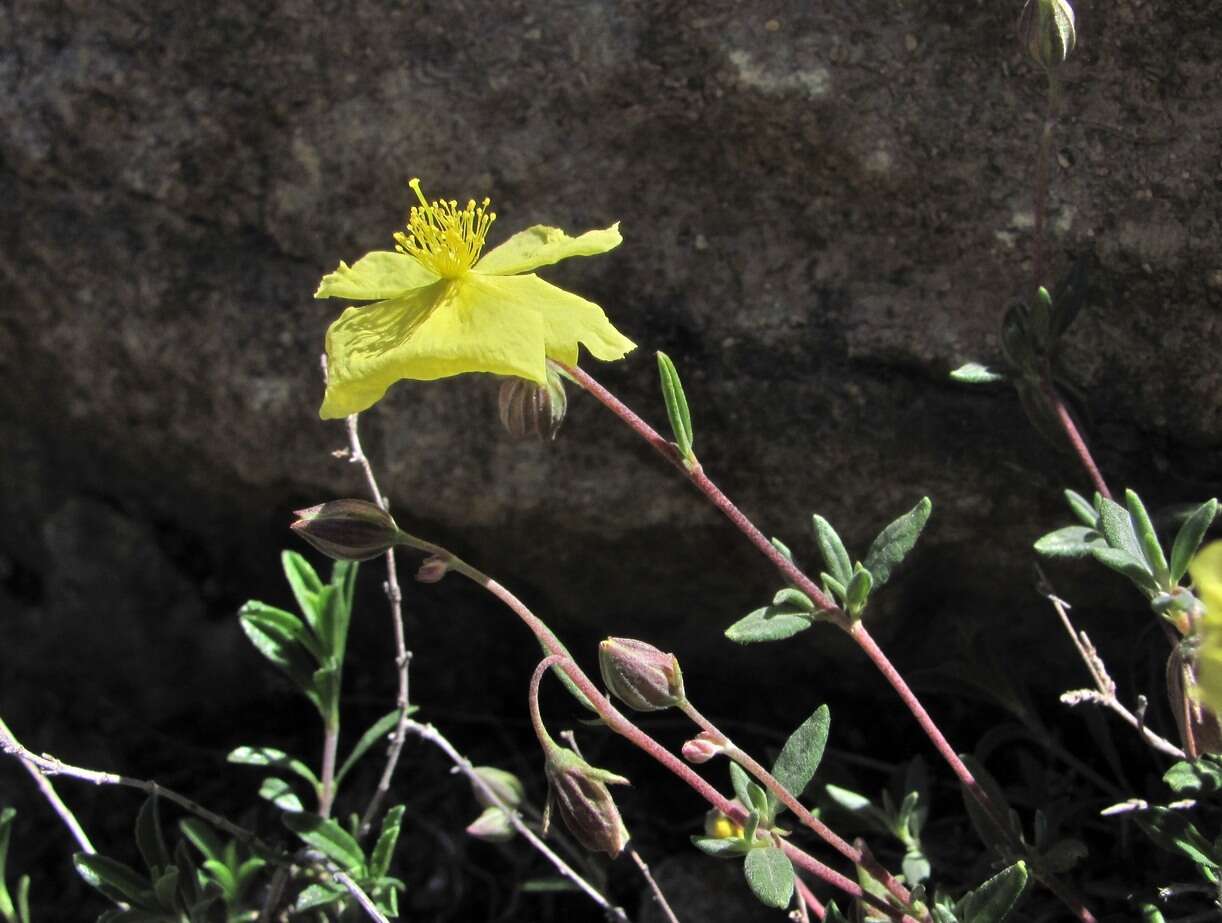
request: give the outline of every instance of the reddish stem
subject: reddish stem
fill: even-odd
[[[584,388],[687,475],[691,481],[777,568],[796,587],[806,594],[823,610],[822,615],[848,632],[887,679],[961,782],[1004,833],[1008,828],[1005,809],[994,804],[963,763],[910,688],[862,625],[856,623],[833,602],[805,573],[779,552],[763,534],[704,473],[698,463],[686,463],[677,450],[633,411],[585,372],[574,366],[564,366],[570,377]],[[1094,915],[1055,880],[1036,869],[1036,874],[1049,889],[1066,903],[1083,923],[1095,923]]]
[[[1046,383],[1044,387],[1045,396],[1054,411],[1063,430],[1080,462],[1086,471],[1096,491],[1106,499],[1112,499],[1112,495],[1068,408],[1051,383]]]

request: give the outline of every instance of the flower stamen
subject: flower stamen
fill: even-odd
[[[487,233],[497,215],[487,210],[490,201],[487,197],[479,204],[470,199],[461,210],[456,200],[429,202],[423,195],[418,177],[408,182],[421,204],[410,209],[406,231],[394,234],[398,250],[411,256],[443,278],[455,279],[464,275],[480,256]]]

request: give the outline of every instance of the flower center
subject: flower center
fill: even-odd
[[[460,210],[456,200],[428,202],[423,195],[418,177],[408,182],[421,204],[410,209],[406,232],[397,232],[394,236],[400,251],[406,253],[443,278],[456,279],[465,274],[479,257],[489,228],[497,216],[486,210],[491,201],[486,197],[479,205],[472,199]]]

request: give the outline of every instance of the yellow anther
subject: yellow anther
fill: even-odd
[[[488,231],[496,216],[486,210],[491,201],[486,197],[480,205],[470,199],[464,208],[460,209],[456,200],[435,200],[430,203],[422,193],[419,178],[414,178],[408,183],[421,204],[410,209],[406,231],[396,233],[395,238],[401,251],[412,256],[443,278],[459,278],[467,272],[479,257]]]

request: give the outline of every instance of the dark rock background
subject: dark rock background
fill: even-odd
[[[1031,186],[1043,82],[1012,41],[1018,2],[348,2],[87,3],[19,0],[0,9],[0,446],[0,611],[4,620],[0,711],[33,748],[229,798],[255,780],[220,761],[234,743],[277,743],[312,753],[312,720],[248,647],[233,614],[248,596],[288,604],[276,563],[292,508],[363,491],[358,471],[330,454],[345,443],[341,425],[319,423],[321,335],[341,306],[309,297],[323,272],[391,242],[418,174],[430,195],[494,198],[494,240],[539,221],[577,231],[621,220],[626,243],[611,255],[556,267],[547,277],[598,301],[641,348],[619,365],[586,367],[655,423],[664,423],[651,350],[666,349],[684,373],[704,467],[762,527],[812,561],[809,512],[827,516],[860,554],[881,525],[929,494],[936,506],[925,541],[874,611],[876,632],[906,669],[956,668],[984,635],[1035,689],[1048,718],[1077,731],[1053,694],[1085,679],[1032,587],[1030,541],[1064,519],[1060,488],[1089,489],[1073,462],[1034,436],[1012,391],[952,385],[946,372],[971,358],[996,362],[998,320],[1030,274]],[[761,747],[775,744],[821,700],[832,703],[838,745],[896,760],[923,748],[902,715],[855,710],[857,701],[888,702],[881,681],[830,631],[788,651],[731,648],[719,632],[780,584],[740,537],[599,405],[578,393],[555,445],[514,444],[496,426],[494,382],[402,383],[362,421],[365,443],[404,526],[452,547],[521,593],[584,655],[602,634],[637,635],[681,654],[695,700],[744,721]],[[1093,252],[1091,300],[1066,342],[1066,359],[1091,411],[1090,439],[1113,486],[1134,485],[1155,508],[1216,495],[1222,433],[1217,363],[1222,285],[1222,35],[1210,0],[1165,4],[1078,4],[1080,46],[1064,73],[1067,97],[1052,186],[1050,263],[1055,273]],[[535,648],[506,614],[455,581],[407,590],[414,698],[477,759],[537,771],[521,706]],[[1052,571],[1136,689],[1156,697],[1159,645],[1139,604],[1113,579],[1083,566]],[[355,713],[376,716],[394,700],[388,629],[371,564],[348,677]],[[417,747],[404,770],[430,836],[476,866],[455,824],[471,803]],[[36,801],[23,801],[29,855],[45,867],[35,901],[64,879],[66,842]],[[701,809],[643,765],[638,786],[670,800],[630,807],[682,841]],[[496,915],[506,904],[453,891],[421,874],[412,879],[418,915]],[[61,785],[117,853],[135,801]],[[963,749],[996,717],[935,696],[935,707]],[[7,802],[25,798],[29,782],[13,764],[0,766]]]

